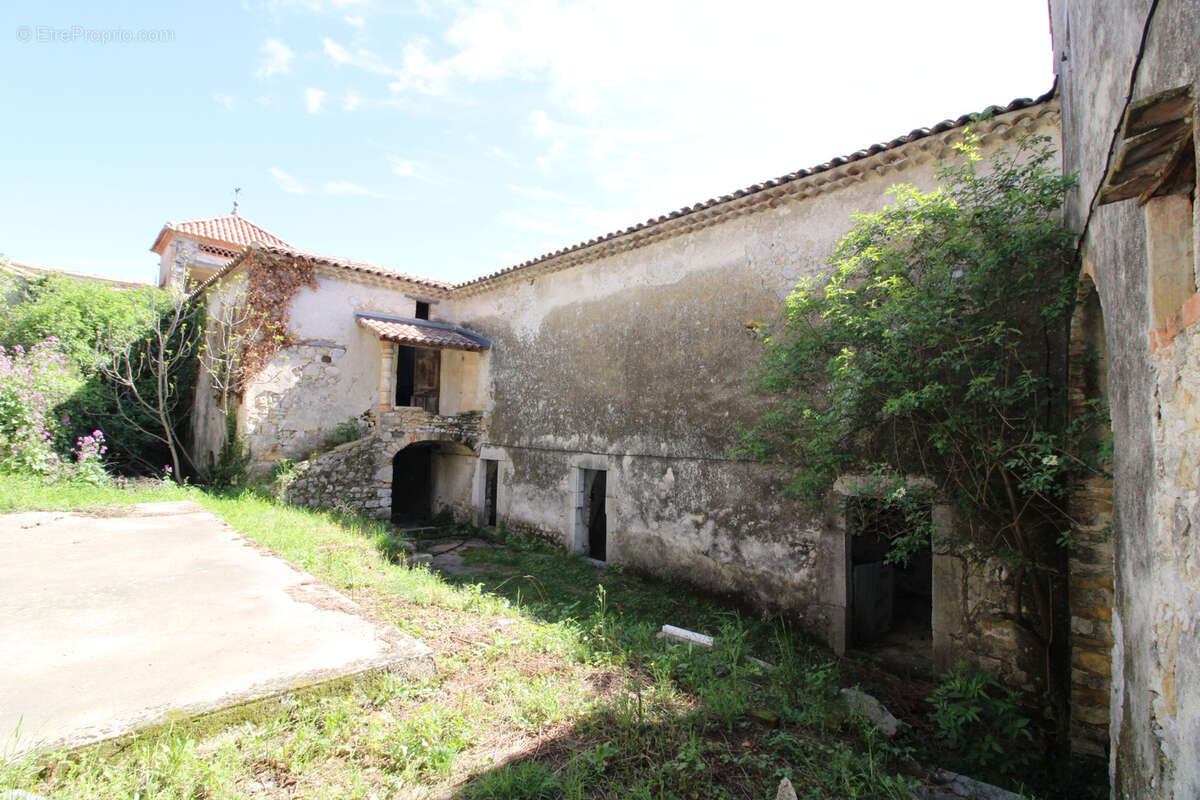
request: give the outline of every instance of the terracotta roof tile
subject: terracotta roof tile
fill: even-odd
[[[389,317],[378,315],[358,314],[357,318],[359,324],[375,333],[383,340],[407,345],[473,351],[482,351],[489,348],[483,338],[459,328],[454,328],[411,319]]]
[[[169,230],[232,246],[239,250],[257,242],[269,246],[289,248],[291,245],[241,216],[233,214],[217,217],[179,221],[168,221],[164,226],[151,249],[158,253],[165,235]]]
[[[451,289],[453,284],[433,279],[425,278],[387,269],[365,262],[327,256],[303,251],[288,247],[275,247],[260,245],[253,245],[198,285],[192,292],[193,297],[218,281],[246,259],[260,253],[278,256],[305,258],[327,267],[394,280],[429,289],[438,295]]]
[[[446,290],[452,288],[452,284],[434,279],[422,277],[385,268],[366,262],[318,254],[289,247],[264,246],[255,249],[278,255],[288,255],[308,258],[325,265],[336,268],[393,279],[437,289]]]

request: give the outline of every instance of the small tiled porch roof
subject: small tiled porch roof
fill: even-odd
[[[356,317],[359,325],[375,333],[382,340],[411,346],[479,352],[490,348],[490,342],[482,336],[463,329],[422,320],[384,315],[359,313]]]

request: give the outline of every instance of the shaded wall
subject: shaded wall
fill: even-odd
[[[530,268],[476,289],[457,290],[446,308],[455,321],[490,337],[486,457],[499,459],[499,517],[506,525],[537,532],[575,551],[583,551],[581,470],[606,470],[608,559],[666,577],[684,578],[714,591],[741,592],[765,608],[788,611],[819,637],[836,645],[845,610],[844,544],[827,536],[830,520],[782,497],[776,471],[731,457],[739,426],[752,425],[766,406],[749,392],[749,375],[762,353],[748,322],[776,322],[788,293],[799,280],[824,270],[837,239],[849,229],[853,212],[878,209],[891,200],[886,190],[898,181],[933,188],[938,157],[952,157],[954,134],[918,142],[816,179],[810,189],[744,213],[732,214],[641,246],[611,249],[581,263]],[[962,655],[993,668],[1025,686],[1041,670],[1022,662],[1020,642],[1000,622],[1004,604],[988,587],[989,575],[961,576],[948,613],[965,613],[985,627],[943,638],[963,648]],[[985,150],[1015,145],[1014,135],[1031,127],[1058,138],[1054,105],[1004,115],[983,126]]]
[[[1082,234],[1083,270],[1094,278],[1103,311],[1108,359],[1108,382],[1115,447],[1114,469],[1113,544],[1115,563],[1111,727],[1113,790],[1114,797],[1200,797],[1200,569],[1200,405],[1200,330],[1188,325],[1152,351],[1150,334],[1154,327],[1150,305],[1153,277],[1148,253],[1146,210],[1132,200],[1093,208],[1092,201],[1111,161],[1114,130],[1121,124],[1127,102],[1187,83],[1196,88],[1200,47],[1200,8],[1190,0],[1051,0],[1055,53],[1064,117],[1064,169],[1079,172],[1080,184],[1068,202],[1068,220]]]

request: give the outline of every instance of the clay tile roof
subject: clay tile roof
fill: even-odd
[[[452,284],[439,280],[417,276],[385,268],[366,262],[343,258],[327,256],[286,247],[263,246],[256,248],[272,254],[303,257],[333,268],[394,279],[417,285],[444,290],[452,288]]]
[[[380,315],[360,314],[356,316],[359,324],[375,333],[383,340],[413,346],[472,351],[483,351],[489,348],[487,340],[480,336],[462,329],[418,320]]]
[[[192,292],[194,297],[217,282],[247,259],[251,259],[260,254],[308,259],[325,267],[394,280],[431,290],[436,294],[440,294],[452,288],[452,284],[434,279],[420,277],[376,266],[367,262],[321,255],[288,247],[276,247],[257,244],[247,248],[235,258],[196,287]]]
[[[168,221],[164,226],[151,249],[154,252],[160,252],[168,232],[176,232],[231,246],[238,251],[255,243],[276,247],[290,248],[291,245],[241,216],[234,214],[217,217],[179,221]]]

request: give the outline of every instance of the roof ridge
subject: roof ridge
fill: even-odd
[[[452,288],[454,284],[434,278],[425,277],[378,265],[372,262],[328,255],[305,250],[291,246],[287,247],[280,247],[263,243],[259,248],[280,254],[287,254],[316,259],[332,265],[353,268],[362,268],[385,273],[412,282],[436,285],[447,289]]]
[[[876,143],[843,156],[838,156],[808,168],[803,168],[738,189],[646,220],[536,257],[482,276],[453,284],[455,290],[476,286],[511,273],[627,235],[644,231],[670,221],[791,183],[795,181],[835,169],[924,138],[958,128],[983,117],[1013,112],[1047,103],[1057,95],[1057,82],[1050,90],[1035,98],[1016,98],[1004,106],[991,105],[978,112],[965,114],[953,119],[945,119],[930,126],[916,129],[886,142]]]

